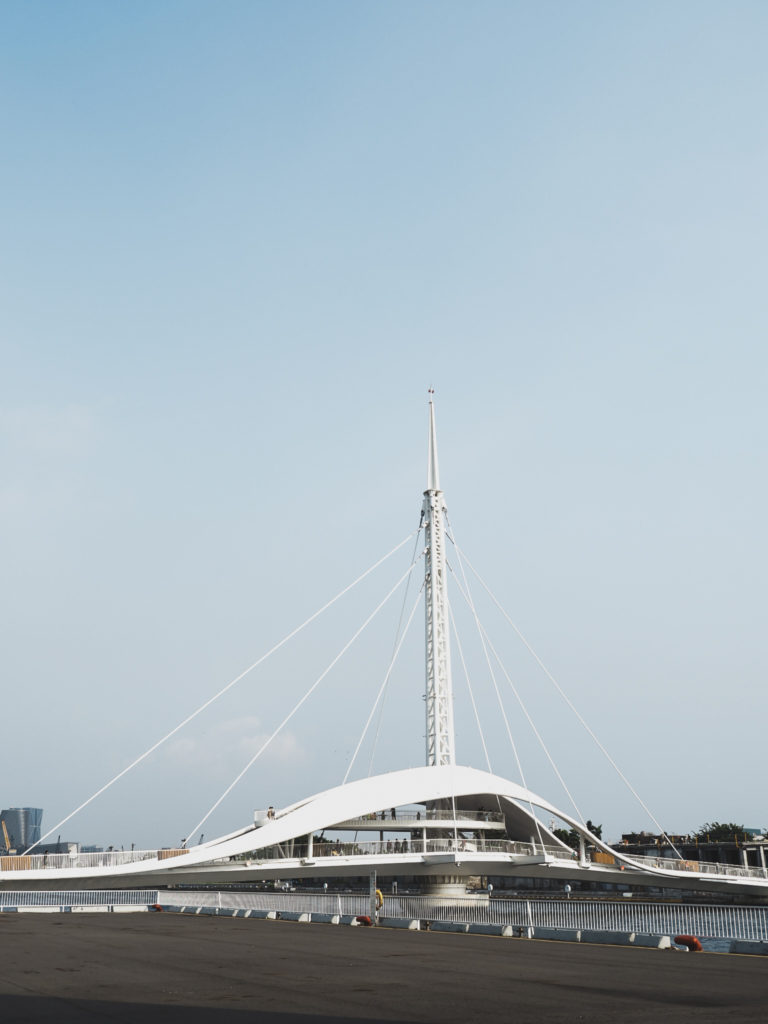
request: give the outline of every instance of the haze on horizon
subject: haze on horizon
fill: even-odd
[[[47,830],[417,527],[426,474],[427,388],[435,387],[441,480],[457,541],[665,828],[682,833],[716,819],[768,826],[760,773],[767,705],[765,640],[767,167],[765,5],[747,0],[630,5],[499,2],[381,3],[168,0],[124,6],[86,0],[7,0],[0,12],[2,271],[0,275],[0,558],[2,562],[0,667],[7,710],[0,748],[1,806],[42,806]],[[103,845],[172,846],[190,830],[408,566],[409,544],[390,563],[64,828],[61,838]],[[254,808],[287,803],[340,782],[387,667],[402,605],[396,597],[204,827],[209,837],[247,823]],[[546,678],[486,601],[480,613],[581,809],[612,841],[625,831],[654,828],[556,698]],[[374,769],[423,763],[423,622],[417,611],[382,710]],[[453,592],[496,773],[519,779],[469,619]],[[529,788],[569,808],[508,687],[504,697]],[[454,645],[459,760],[484,766]],[[357,768],[369,770],[370,741]]]

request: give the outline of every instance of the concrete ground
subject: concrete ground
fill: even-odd
[[[146,914],[0,914],[0,1013],[4,1024],[15,1022],[143,1022],[238,1024],[322,1024],[329,1021],[468,1022],[623,1022],[764,1022],[768,1019],[768,958],[573,944],[493,937],[150,913]]]

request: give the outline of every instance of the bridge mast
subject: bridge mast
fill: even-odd
[[[424,494],[423,514],[426,540],[425,579],[426,641],[426,766],[455,764],[453,701],[451,678],[444,525],[443,521],[444,503],[439,481],[434,406],[430,397],[429,406],[430,419],[429,426],[428,486]]]

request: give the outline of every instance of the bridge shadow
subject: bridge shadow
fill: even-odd
[[[149,1003],[131,1003],[115,1001],[72,999],[56,997],[13,995],[3,994],[1,998],[3,1024],[84,1024],[93,1024],[97,1021],[122,1022],[140,1022],[144,1024],[217,1024],[238,1024],[246,1021],[250,1024],[339,1024],[340,1017],[322,1014],[282,1013],[277,1011],[207,1006]],[[392,1024],[392,1021],[374,1017],[345,1016],[343,1024]],[[406,1019],[399,1019],[397,1024],[410,1024]]]

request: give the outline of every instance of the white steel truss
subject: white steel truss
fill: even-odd
[[[455,752],[453,701],[451,675],[445,551],[445,536],[443,523],[444,503],[439,481],[434,406],[430,399],[428,487],[424,494],[423,514],[426,542],[425,573],[426,675],[426,766],[455,764]]]

